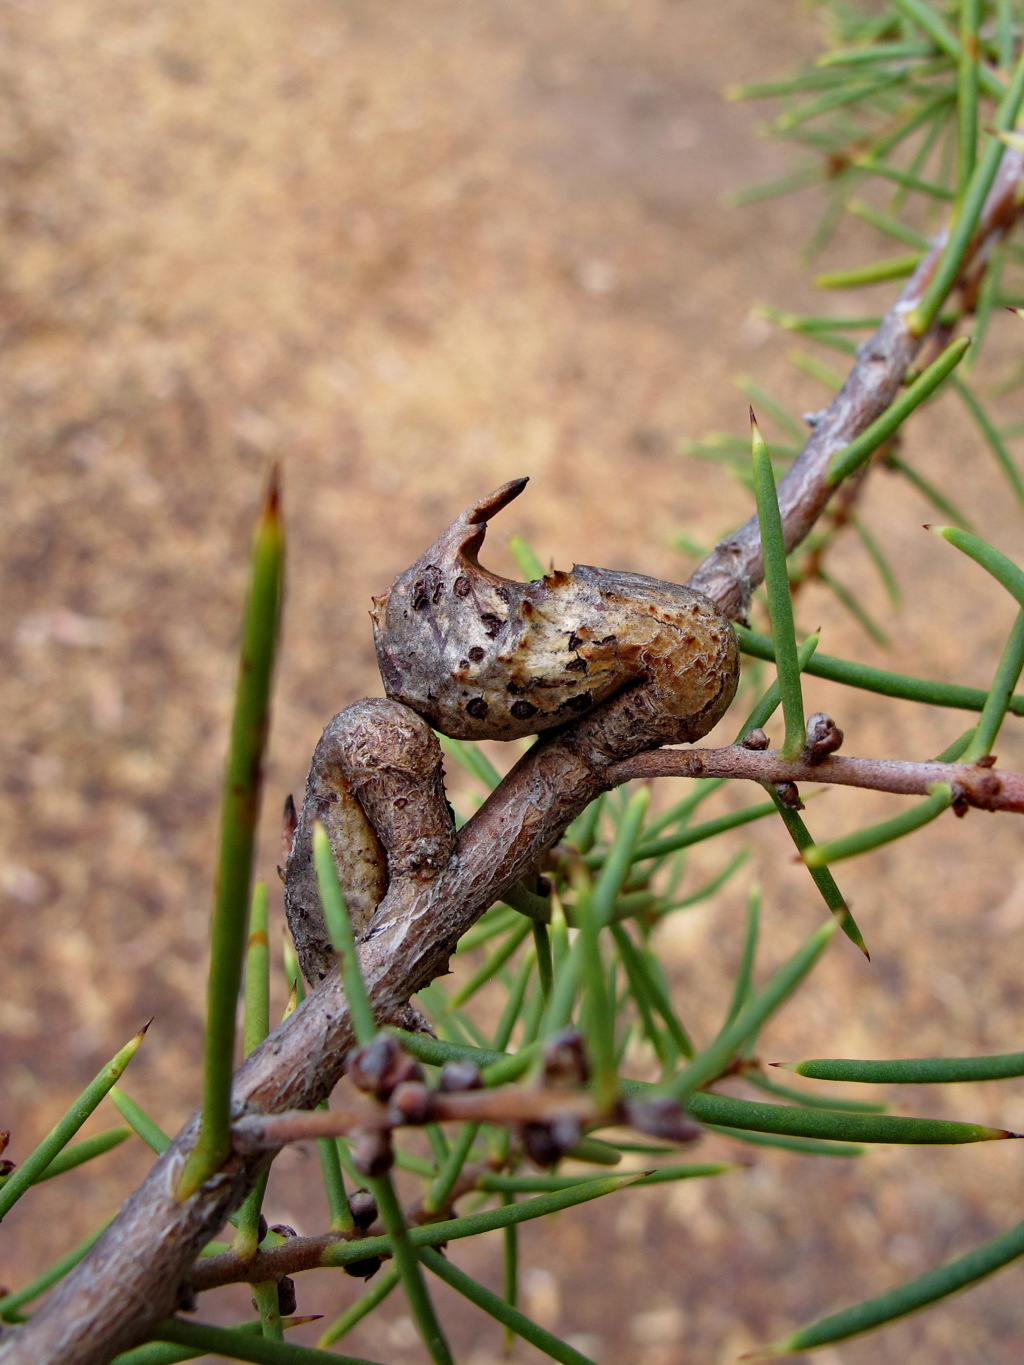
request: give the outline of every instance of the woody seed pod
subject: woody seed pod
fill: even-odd
[[[709,731],[732,701],[738,674],[738,650],[730,624],[706,597],[687,588],[640,575],[579,565],[570,572],[554,571],[529,584],[505,579],[481,567],[477,558],[490,517],[523,491],[525,478],[508,483],[464,512],[376,603],[372,615],[379,666],[388,696],[424,716],[433,727],[454,738],[507,740],[544,731],[577,718],[629,686],[658,678],[662,713],[678,721],[672,738],[691,742]]]

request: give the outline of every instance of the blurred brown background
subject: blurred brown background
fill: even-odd
[[[3,762],[3,1122],[21,1159],[92,1073],[149,1015],[156,1021],[125,1085],[172,1131],[196,1104],[216,808],[247,542],[269,459],[283,460],[290,545],[287,631],[277,694],[262,873],[273,876],[282,795],[301,790],[310,751],[333,710],[378,688],[367,605],[466,503],[513,475],[530,474],[530,489],[492,530],[488,562],[509,573],[508,534],[525,535],[545,561],[599,563],[681,579],[693,566],[669,547],[679,531],[706,542],[748,515],[748,498],[720,469],[679,456],[680,440],[746,423],[738,370],[775,387],[800,413],[828,396],[786,363],[787,343],[751,313],[754,302],[851,311],[850,300],[814,298],[797,254],[819,207],[810,196],[732,213],[721,196],[791,165],[785,149],[752,137],[758,110],[722,102],[726,83],[778,74],[817,48],[815,20],[805,7],[747,0],[549,0],[545,5],[457,0],[252,0],[246,7],[122,0],[50,6],[19,0],[0,11],[2,456]],[[905,1279],[1020,1219],[1024,1187],[1015,1143],[917,1151],[878,1149],[858,1164],[793,1157],[709,1139],[698,1155],[749,1158],[747,1172],[587,1207],[524,1234],[524,1307],[605,1364],[720,1363],[821,1313]],[[1009,1051],[1020,1046],[1024,873],[1017,820],[974,814],[841,869],[875,960],[868,966],[843,941],[765,1041],[766,1057]],[[982,575],[918,529],[930,510],[905,486],[878,475],[866,499],[882,540],[909,576],[906,607],[894,617],[856,545],[839,548],[838,568],[887,619],[899,647],[885,657],[822,595],[801,601],[803,626],[825,625],[823,649],[985,685],[1013,613]],[[753,874],[766,884],[766,969],[820,921],[821,908],[779,829],[756,827],[751,866],[721,899],[665,928],[663,947],[699,1038],[715,1025],[742,939],[742,903]],[[825,1365],[1007,1363],[1024,1352],[1018,1268],[968,1296],[819,1358]],[[14,1287],[102,1221],[148,1166],[135,1143],[26,1199],[5,1223],[0,1280]],[[1021,551],[1020,521],[976,439],[949,401],[920,424],[909,448],[1009,553]],[[834,710],[852,752],[925,757],[949,743],[966,718],[848,696],[814,682],[808,703]],[[1019,1085],[894,1096],[901,1110],[1024,1125]],[[308,1233],[324,1226],[314,1155],[285,1156],[267,1211]],[[393,1363],[422,1359],[399,1294],[385,1316],[346,1341],[347,1349]],[[824,836],[901,807],[894,799],[832,792],[810,808],[811,828]],[[463,1365],[499,1360],[499,1330],[440,1293]],[[300,1311],[335,1315],[361,1285],[321,1273],[300,1283]],[[1004,375],[1020,340],[1015,319],[995,320],[991,373]],[[496,1240],[452,1254],[495,1284],[500,1255]],[[835,248],[836,265],[891,250],[865,235]],[[735,844],[694,856],[692,884],[722,864]],[[1007,735],[1000,756],[1024,762],[1020,740]]]

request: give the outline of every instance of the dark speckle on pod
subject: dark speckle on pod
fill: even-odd
[[[521,492],[527,480],[512,481],[464,512],[374,605],[372,615],[378,660],[388,697],[417,711],[441,732],[456,738],[509,740],[567,723],[628,687],[649,685],[653,709],[677,721],[672,739],[691,742],[708,732],[732,702],[738,675],[738,651],[731,625],[708,598],[690,589],[646,576],[580,565],[525,584],[505,579],[480,566],[478,557],[489,519]],[[472,699],[466,703],[464,684],[472,686]],[[499,639],[499,652],[486,644]],[[467,676],[467,659],[475,665]]]

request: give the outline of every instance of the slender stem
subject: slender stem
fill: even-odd
[[[908,795],[929,795],[936,783],[955,786],[957,798],[981,809],[1024,812],[1024,774],[1000,771],[990,767],[934,761],[921,763],[892,760],[845,757],[833,754],[815,765],[804,761],[788,762],[775,750],[752,751],[736,746],[718,750],[673,750],[653,751],[617,765],[615,771],[624,781],[637,778],[715,776],[750,779],[764,783],[813,782],[868,788]]]
[[[146,1032],[145,1027],[135,1035],[94,1078],[50,1132],[10,1175],[0,1190],[0,1220],[4,1217],[21,1197],[43,1174],[83,1125],[117,1081],[141,1044]]]
[[[980,58],[979,46],[980,0],[960,0],[960,50],[958,58],[958,203],[962,204],[975,166],[978,119]]]
[[[1006,149],[998,136],[992,136],[977,164],[965,189],[942,256],[921,301],[909,316],[908,324],[912,333],[922,337],[932,325],[962,269],[976,234],[985,203],[992,188]],[[1024,94],[1024,55],[1022,55],[997,112],[994,122],[994,133],[1008,131],[1014,128]]]
[[[1024,611],[1019,612],[1008,640],[973,737],[962,757],[963,763],[974,763],[990,755],[1024,665]]]
[[[591,1359],[527,1317],[506,1300],[495,1294],[449,1261],[433,1248],[425,1248],[422,1253],[424,1262],[433,1273],[485,1312],[515,1332],[550,1358],[566,1365],[595,1365]]]
[[[256,830],[262,787],[262,764],[269,722],[270,698],[279,629],[283,587],[284,543],[277,476],[274,470],[253,545],[250,584],[244,616],[241,656],[221,808],[220,847],[212,928],[208,988],[203,1111],[198,1138],[182,1172],[177,1194],[185,1201],[222,1166],[230,1151],[230,1101],[234,1061],[238,995],[241,982]]]
[[[368,1181],[376,1200],[380,1215],[387,1231],[396,1266],[421,1336],[434,1365],[455,1365],[448,1344],[435,1312],[423,1275],[417,1252],[413,1245],[391,1177],[386,1176]]]
[[[926,400],[961,361],[971,344],[970,338],[962,337],[953,342],[942,353],[883,414],[848,445],[834,455],[830,464],[829,479],[834,486],[856,470],[887,440],[891,437],[913,411]]]
[[[763,550],[765,579],[778,674],[780,694],[785,723],[785,735],[782,752],[787,759],[795,759],[803,750],[806,740],[802,693],[791,595],[786,560],[786,547],[771,460],[751,408],[750,415],[755,489]]]

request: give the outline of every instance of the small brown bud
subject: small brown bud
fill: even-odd
[[[457,1059],[445,1062],[441,1070],[438,1088],[441,1093],[455,1093],[480,1089],[483,1085],[482,1071],[474,1061]]]
[[[388,1114],[395,1124],[420,1125],[431,1122],[436,1109],[435,1092],[422,1081],[405,1081],[394,1089],[388,1103]]]
[[[424,1073],[418,1063],[408,1055],[392,1035],[381,1033],[362,1046],[354,1049],[349,1053],[346,1064],[346,1071],[352,1083],[359,1089],[385,1101],[398,1084],[407,1081],[423,1081]]]
[[[818,764],[840,748],[843,742],[843,733],[832,718],[826,714],[819,712],[811,715],[806,721],[806,743],[802,757],[805,762],[812,765]]]
[[[298,824],[298,816],[293,795],[289,792],[284,804],[282,826],[282,844],[281,848],[282,864],[286,866],[291,855]]]
[[[351,1134],[353,1164],[356,1170],[365,1177],[374,1178],[385,1175],[393,1167],[394,1155],[390,1132],[373,1128],[372,1130],[355,1130]]]
[[[288,1317],[296,1312],[297,1304],[295,1285],[293,1279],[284,1275],[278,1283],[278,1302],[279,1312],[282,1317]]]
[[[294,1238],[298,1235],[295,1229],[288,1225],[282,1224],[276,1224],[271,1226],[269,1230],[281,1237],[287,1240],[288,1239]]]
[[[383,1263],[383,1258],[377,1256],[347,1263],[342,1268],[344,1273],[352,1277],[368,1280],[375,1275]]]
[[[647,1135],[679,1143],[691,1143],[701,1136],[702,1130],[675,1099],[667,1098],[627,1101],[625,1106],[626,1120],[634,1129]]]
[[[769,738],[763,729],[759,728],[755,728],[747,733],[742,742],[742,747],[749,750],[762,751],[768,749],[770,744]]]
[[[358,1188],[351,1193],[348,1200],[350,1212],[357,1227],[364,1230],[372,1225],[376,1218],[378,1213],[376,1201],[371,1193],[365,1188]]]
[[[952,807],[954,814],[959,818],[966,816],[970,808],[970,804],[964,789],[958,782],[951,785],[952,797]]]
[[[543,1077],[545,1084],[557,1088],[578,1088],[586,1083],[589,1078],[589,1064],[582,1035],[575,1028],[566,1028],[555,1034],[545,1046],[543,1053]]]
[[[563,1115],[540,1122],[527,1123],[520,1126],[520,1132],[526,1154],[535,1165],[542,1168],[553,1167],[582,1137],[581,1124],[575,1116]]]
[[[804,804],[801,799],[795,782],[782,782],[774,784],[775,791],[783,805],[791,810],[798,811],[804,809]]]

